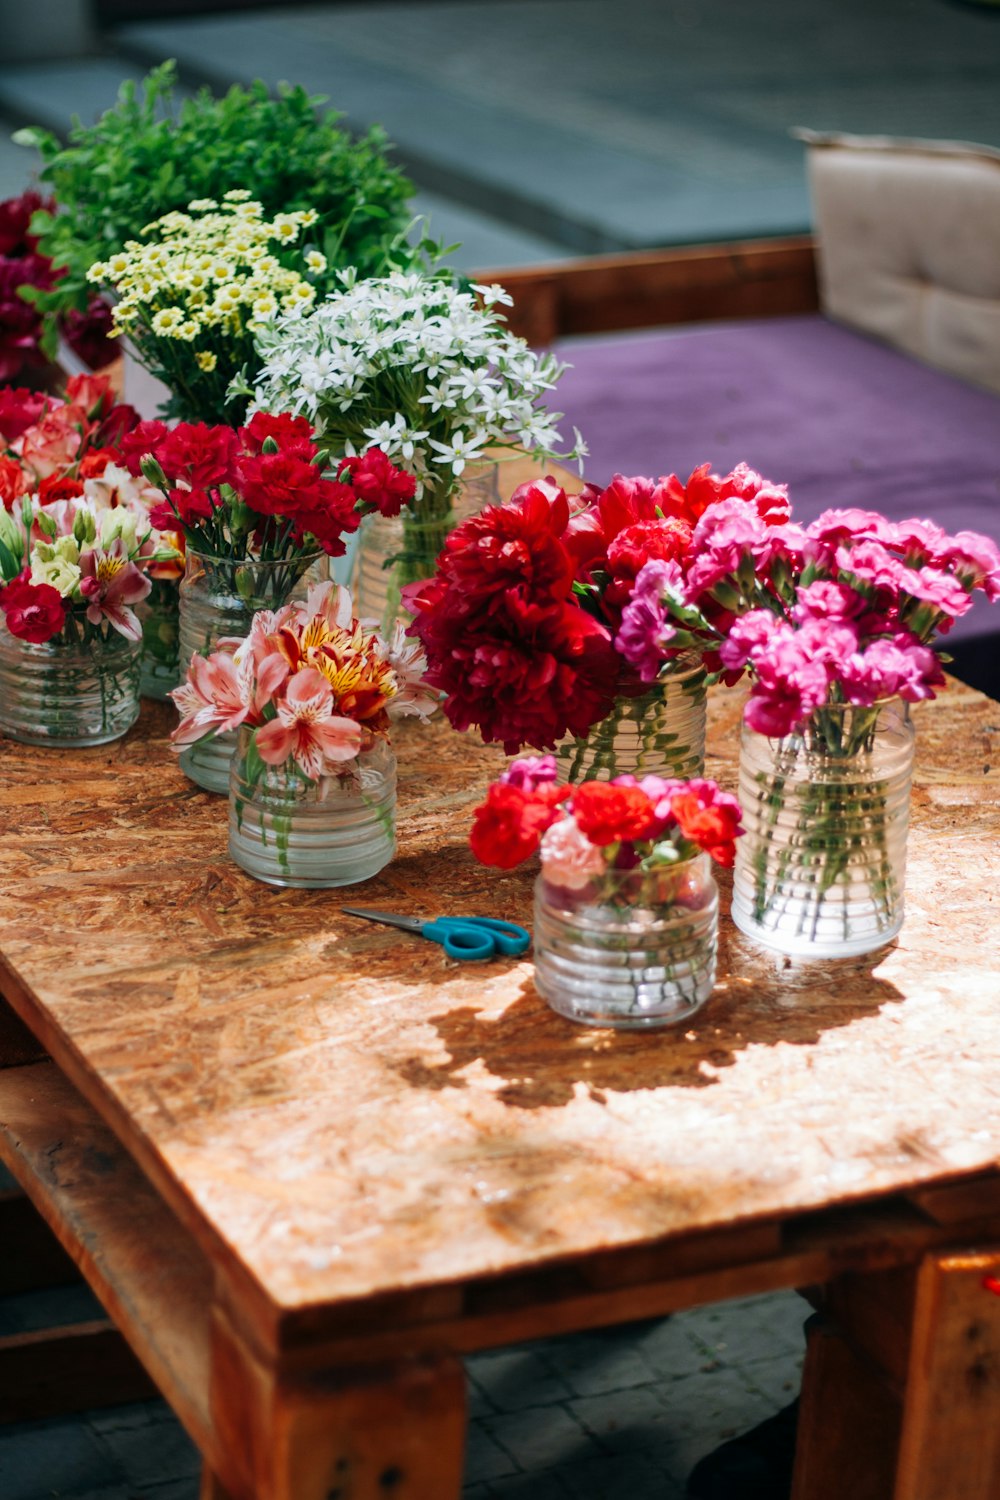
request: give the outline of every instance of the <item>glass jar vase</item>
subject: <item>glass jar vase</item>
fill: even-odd
[[[816,711],[798,733],[774,740],[743,726],[738,790],[746,833],[737,843],[731,917],[742,932],[766,945],[792,957],[826,959],[864,954],[896,936],[903,922],[905,866],[914,735],[907,705],[896,699],[869,707],[830,705]]]
[[[108,743],[122,737],[138,717],[141,642],[130,640],[107,624],[93,626],[82,613],[70,612],[60,635],[38,645],[13,636],[0,620],[0,729],[8,737],[27,744],[83,747]]]
[[[254,613],[262,609],[275,610],[292,599],[304,598],[311,583],[318,582],[327,560],[323,554],[309,554],[280,561],[260,561],[219,558],[188,549],[184,576],[180,585],[179,650],[181,673],[185,673],[192,654],[210,654],[222,638],[247,636]],[[237,737],[232,731],[203,739],[181,751],[178,764],[188,777],[205,790],[224,795],[229,791],[229,768]]]
[[[142,641],[140,690],[141,696],[156,700],[166,700],[180,681],[179,630],[180,597],[178,578],[153,578],[150,595],[135,607],[142,625],[143,637]]]
[[[625,1029],[650,1029],[685,1020],[702,1006],[715,984],[718,934],[718,893],[709,855],[702,854],[688,861],[654,870],[608,871],[575,889],[559,885],[543,871],[535,885],[534,922],[535,985],[548,1004],[561,1015],[581,1023]]]
[[[395,854],[396,761],[392,748],[379,737],[339,774],[314,780],[307,778],[292,758],[278,766],[263,765],[257,756],[250,771],[251,729],[240,728],[230,770],[229,854],[237,864],[255,879],[277,886],[304,888],[336,887],[362,882],[376,875]]]
[[[351,592],[359,618],[376,620],[386,635],[401,615],[400,590],[408,583],[431,577],[448,534],[461,522],[489,505],[500,503],[499,463],[492,461],[467,470],[460,483],[439,496],[425,495],[414,514],[405,509],[398,517],[369,516],[361,525]]]
[[[616,699],[610,714],[594,726],[585,738],[566,737],[555,749],[559,781],[608,780],[622,774],[648,775],[685,779],[701,775],[704,770],[707,697],[704,671],[696,657],[679,657],[674,667],[649,689],[638,682]]]

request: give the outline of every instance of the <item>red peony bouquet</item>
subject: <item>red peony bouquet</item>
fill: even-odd
[[[724,478],[713,474],[705,463],[684,484],[674,475],[655,481],[617,475],[604,491],[589,486],[572,498],[551,479],[522,486],[505,506],[488,508],[456,528],[447,539],[434,578],[406,590],[405,603],[414,615],[411,632],[420,639],[429,661],[427,682],[445,692],[444,711],[458,730],[478,726],[485,740],[501,741],[510,754],[525,746],[550,749],[567,734],[581,739],[608,714],[616,698],[648,691],[617,644],[623,615],[643,566],[656,561],[682,580],[698,561],[697,528],[707,516],[723,510],[747,514],[762,528],[780,530],[789,515],[787,492],[742,465]],[[681,633],[659,660],[657,672],[669,673],[671,661],[690,652],[697,638]],[[718,669],[715,641],[705,643],[704,667]],[[729,611],[720,606],[720,626]]]
[[[55,352],[47,346],[41,315],[33,304],[33,294],[50,292],[65,273],[39,251],[37,239],[29,229],[35,211],[53,207],[36,192],[28,192],[0,203],[0,384],[16,380],[30,367],[44,366]],[[74,311],[62,320],[61,331],[68,344],[92,370],[112,362],[118,351],[110,336],[112,318],[109,306],[95,295],[84,312]]]

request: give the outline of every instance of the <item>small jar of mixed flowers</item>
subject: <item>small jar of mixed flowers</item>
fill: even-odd
[[[558,783],[555,758],[546,756],[518,759],[488,789],[485,802],[476,810],[469,844],[483,863],[510,870],[540,850],[541,870],[535,885],[535,984],[552,1008],[571,1019],[593,1025],[646,1029],[687,1019],[707,1000],[716,979],[718,895],[711,864],[731,867],[741,826],[739,802],[711,781],[624,776],[567,787]]]

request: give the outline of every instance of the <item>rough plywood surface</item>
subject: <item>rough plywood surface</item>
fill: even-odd
[[[34,995],[33,1003],[92,1078],[91,1097],[111,1103],[125,1138],[168,1170],[211,1244],[229,1247],[278,1304],[288,1308],[477,1276],[760,1216],[779,1216],[991,1165],[1000,1157],[1000,706],[960,687],[920,710],[907,918],[900,941],[875,960],[795,968],[754,950],[727,925],[718,991],[690,1028],[636,1036],[580,1029],[550,1013],[534,990],[530,961],[460,966],[429,943],[339,916],[342,901],[416,912],[481,911],[530,922],[531,873],[503,875],[478,867],[464,845],[470,810],[500,757],[442,725],[406,728],[397,739],[401,770],[400,855],[380,878],[348,892],[279,892],[245,878],[225,856],[226,805],[187,784],[165,744],[171,712],[146,705],[140,725],[123,742],[94,752],[43,752],[0,743],[0,948]],[[738,742],[736,697],[713,698],[710,771],[733,784]]]

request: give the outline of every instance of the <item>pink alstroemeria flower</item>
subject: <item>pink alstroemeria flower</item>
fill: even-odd
[[[136,614],[127,607],[145,598],[151,590],[151,582],[128,557],[121,539],[117,537],[106,550],[97,547],[84,550],[80,556],[80,593],[88,604],[87,619],[97,626],[104,618],[120,633],[130,640],[139,641],[142,637],[142,626]]]
[[[357,721],[332,714],[333,696],[330,686],[322,674],[311,667],[296,673],[289,682],[284,700],[277,703],[277,717],[256,730],[256,745],[261,758],[269,764],[280,765],[291,756],[310,780],[319,780],[330,762],[342,762],[355,758],[361,749],[362,731]]]
[[[236,729],[249,714],[249,704],[241,678],[240,669],[233,656],[220,649],[207,658],[196,654],[191,658],[186,680],[170,694],[183,718],[170,737],[175,744],[184,746],[195,742],[211,731]]]

